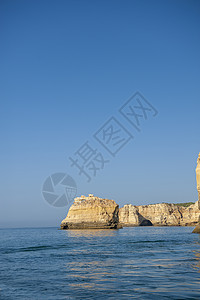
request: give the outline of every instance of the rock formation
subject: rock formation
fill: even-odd
[[[122,225],[126,227],[131,226],[140,226],[145,219],[139,212],[138,207],[130,204],[127,205],[123,205],[125,206],[119,209],[119,220],[120,224],[124,224]]]
[[[131,205],[126,205],[119,209],[119,221],[121,225],[125,227],[128,226],[147,226],[151,225],[158,226],[193,226],[197,224],[200,211],[198,207],[198,202],[187,207],[179,206],[174,204],[170,204],[164,203],[158,204],[135,206]]]
[[[87,197],[83,196],[75,198],[74,202],[70,208],[66,218],[62,221],[61,225],[61,229],[84,229],[88,228],[93,229],[113,229],[122,228],[119,225],[119,219],[118,217],[119,207],[114,200],[103,199],[96,197],[91,194]]]
[[[199,207],[200,209],[200,152],[197,160],[196,175],[197,187],[198,195]]]
[[[198,205],[200,209],[200,152],[197,160],[196,175],[197,186],[198,196]],[[200,216],[199,218],[199,223],[193,231],[193,233],[200,233]]]
[[[196,171],[197,187],[199,197],[199,201],[187,207],[164,203],[158,204],[144,205],[136,206],[129,204],[119,209],[119,207],[114,200],[102,199],[91,194],[87,197],[83,196],[75,198],[74,202],[70,208],[66,218],[61,222],[61,229],[84,229],[88,228],[93,229],[114,229],[131,226],[192,226],[197,225],[193,232],[200,233],[200,224],[199,219],[200,211],[199,207],[200,199],[200,154],[199,154]]]

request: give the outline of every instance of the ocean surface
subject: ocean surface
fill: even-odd
[[[49,300],[74,299],[175,299],[200,299],[200,235],[191,233],[193,227],[136,227],[117,230],[74,230],[64,231],[53,228],[0,229],[0,299],[45,299]]]

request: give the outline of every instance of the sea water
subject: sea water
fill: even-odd
[[[0,299],[45,299],[49,300],[74,299],[175,299],[200,299],[200,235],[191,233],[193,227],[134,227],[117,230],[59,230],[55,228],[0,229]]]

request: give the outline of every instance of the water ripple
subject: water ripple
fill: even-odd
[[[1,268],[0,277],[0,299],[46,299],[50,300],[79,299],[150,299],[200,299],[200,236],[191,234],[192,228],[184,227],[170,227],[162,228],[158,227],[140,228],[136,227],[113,231],[106,230],[60,231],[55,228],[4,230],[0,231],[1,242],[0,249]]]

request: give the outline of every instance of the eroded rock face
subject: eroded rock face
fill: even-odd
[[[138,206],[134,206],[130,204],[128,205],[124,205],[124,207],[120,208],[119,211],[119,222],[124,226],[128,227],[129,226],[139,226],[145,219],[139,212],[139,211],[137,207]]]
[[[197,224],[200,212],[198,206],[198,200],[196,203],[191,205],[187,208],[173,204],[161,203],[162,204],[143,205],[139,206],[127,205],[119,209],[119,222],[124,226],[144,226],[145,224],[149,227],[150,223],[145,221],[149,221],[155,226],[193,226]]]
[[[197,187],[198,195],[198,206],[200,210],[200,153],[199,153],[197,161],[196,174]],[[200,233],[200,215],[199,218],[199,222],[195,229],[194,228],[193,233]]]
[[[199,153],[197,161],[196,174],[197,187],[197,191],[200,192],[200,153]]]
[[[118,228],[132,226],[193,226],[198,224],[200,211],[198,205],[198,201],[188,207],[178,206],[174,204],[169,204],[165,203],[157,204],[136,206],[129,204],[119,209],[119,207],[114,200],[102,199],[91,194],[87,197],[83,196],[74,199],[74,202],[70,208],[66,218],[61,222],[61,229],[84,229],[88,228],[93,229],[116,229]]]
[[[102,199],[98,197],[94,197],[91,193],[88,197],[82,196],[74,199],[74,202],[70,208],[66,218],[62,221],[61,225],[61,229],[84,229],[88,228],[93,229],[113,229],[122,228],[119,224],[118,211],[119,213],[119,207],[114,200]]]
[[[199,219],[200,210],[199,207],[199,201],[198,201],[191,205],[189,207],[184,209],[183,214],[182,212],[183,217],[180,222],[180,225],[185,226],[189,225],[190,226],[196,225],[198,223]]]
[[[197,161],[196,174],[197,187],[198,195],[199,207],[200,209],[200,153],[199,153]]]

